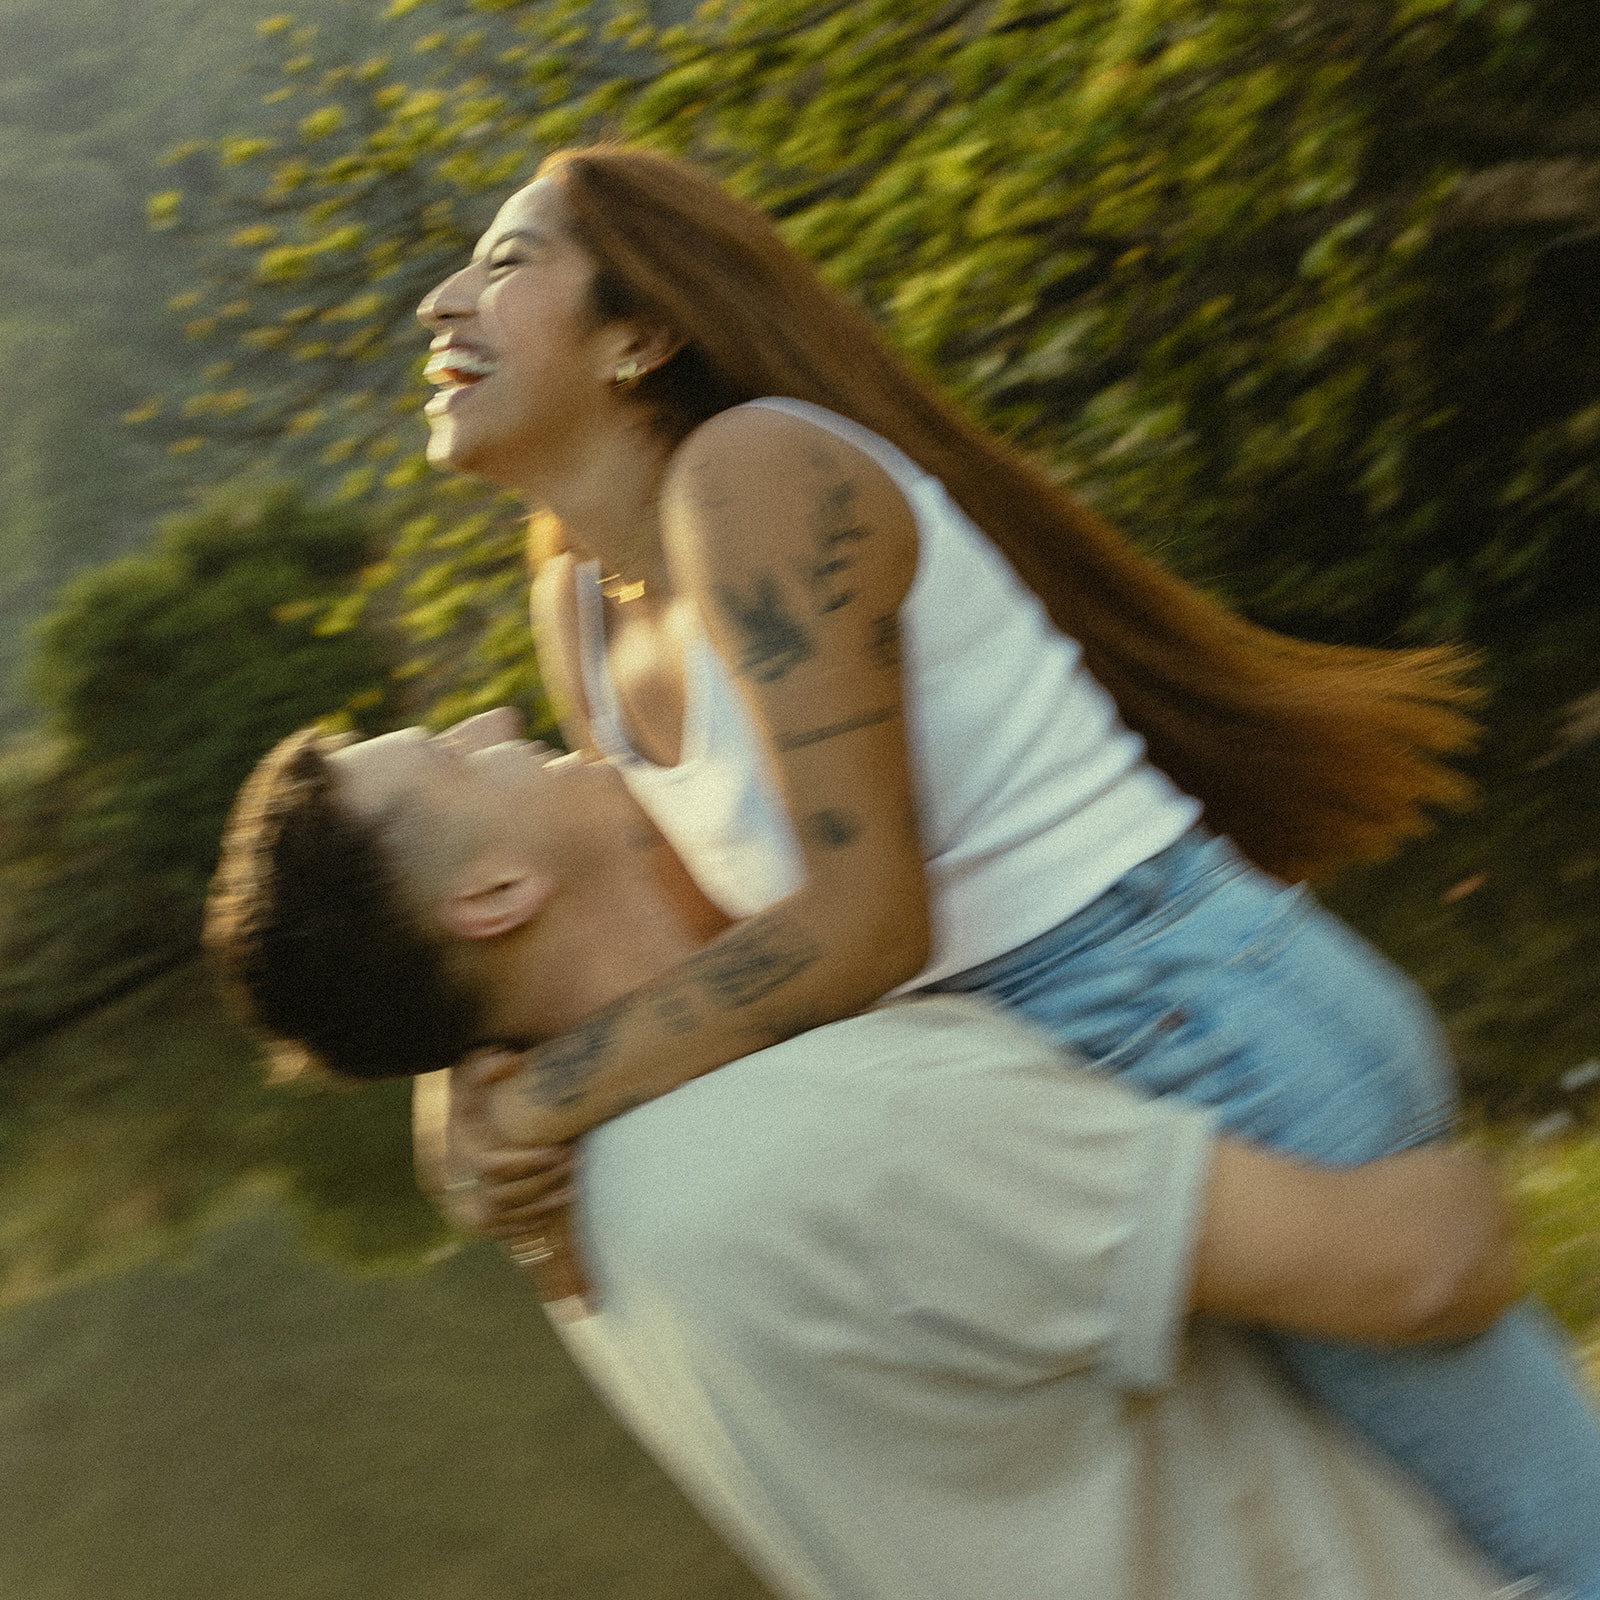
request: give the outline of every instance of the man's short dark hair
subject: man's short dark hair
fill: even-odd
[[[407,895],[379,823],[361,816],[342,801],[330,756],[343,742],[310,728],[287,737],[260,762],[235,801],[207,904],[204,941],[253,1024],[270,1039],[280,1068],[319,1067],[342,1076],[366,1079],[414,1074],[452,1065],[476,1042],[478,1004],[449,970],[441,937],[430,934]]]

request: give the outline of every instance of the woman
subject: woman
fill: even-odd
[[[1409,985],[1305,896],[1276,880],[1327,871],[1424,827],[1424,807],[1463,792],[1439,757],[1470,742],[1461,656],[1448,650],[1384,652],[1302,644],[1250,626],[1155,567],[1033,469],[956,417],[886,352],[865,318],[822,284],[761,217],[685,166],[637,151],[558,154],[503,209],[472,262],[422,303],[434,339],[430,458],[519,490],[538,509],[540,659],[571,740],[609,756],[734,928],[583,1030],[530,1052],[494,1102],[497,1124],[526,1145],[550,1144],[725,1062],[908,988],[985,991],[1142,1086],[1215,1104],[1233,1130],[1312,1157],[1358,1162],[1440,1133],[1451,1117],[1449,1069],[1433,1022]],[[1397,1355],[1284,1340],[1282,1352],[1314,1392],[1424,1478],[1502,1564],[1600,1599],[1600,1436],[1546,1332],[1520,1312],[1468,1347]],[[566,1167],[535,1153],[501,1197],[507,1212],[559,1199]]]

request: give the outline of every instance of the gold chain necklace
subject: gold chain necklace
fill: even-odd
[[[621,572],[599,577],[599,589],[602,597],[621,603],[629,602],[643,597],[646,591],[646,580],[640,580],[632,582],[626,581]]]

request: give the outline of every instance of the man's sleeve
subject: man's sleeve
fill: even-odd
[[[969,1003],[925,1002],[903,1008],[897,1032],[908,1065],[892,1112],[898,1146],[882,1163],[873,1190],[874,1270],[889,1314],[899,1320],[918,1360],[947,1366],[952,1377],[1020,1384],[1099,1364],[1127,1389],[1159,1388],[1175,1370],[1214,1133],[1211,1113],[1173,1101],[1149,1101],[1085,1069],[1034,1031]]]

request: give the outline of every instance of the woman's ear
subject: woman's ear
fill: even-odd
[[[649,324],[624,324],[628,334],[617,352],[617,372],[629,374],[622,381],[626,387],[664,366],[687,345],[688,340],[668,327]]]
[[[542,909],[556,886],[551,876],[530,871],[493,873],[450,894],[439,907],[439,918],[447,934],[465,940],[484,940],[511,932],[531,921]]]

